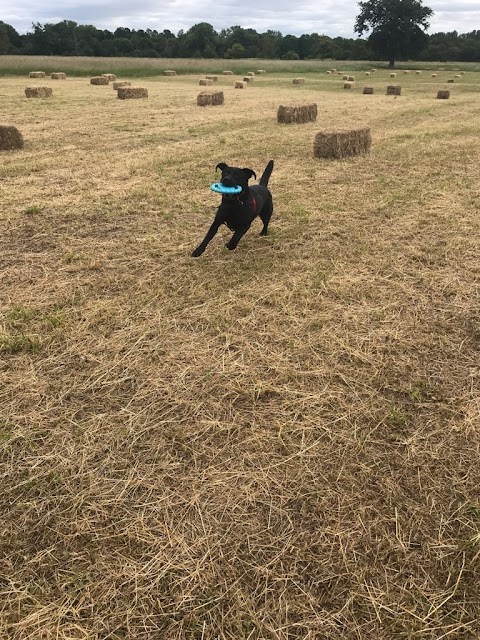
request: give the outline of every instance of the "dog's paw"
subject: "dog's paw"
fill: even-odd
[[[228,241],[225,245],[226,248],[231,251],[235,249],[237,245],[236,244],[232,244],[229,242]]]
[[[198,247],[191,253],[191,257],[198,257],[203,254],[204,250],[203,248],[199,247]]]

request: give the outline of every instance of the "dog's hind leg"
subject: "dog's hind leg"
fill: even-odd
[[[268,227],[273,211],[273,201],[271,197],[265,204],[262,209],[259,215],[263,223],[263,227],[261,233],[260,231],[260,236],[266,236],[268,232]]]

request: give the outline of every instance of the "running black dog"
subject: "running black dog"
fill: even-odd
[[[225,246],[230,250],[235,249],[242,236],[247,232],[255,218],[259,216],[264,224],[260,235],[265,236],[268,232],[268,226],[273,210],[273,203],[272,196],[267,187],[269,179],[273,169],[273,159],[267,165],[258,185],[249,186],[248,182],[251,177],[256,175],[253,170],[246,168],[229,167],[226,163],[219,163],[216,168],[221,170],[222,174],[221,183],[227,187],[241,186],[243,191],[234,195],[222,195],[222,200],[213,222],[204,239],[197,248],[193,251],[192,256],[197,257],[201,255],[222,224],[226,225],[234,234]]]

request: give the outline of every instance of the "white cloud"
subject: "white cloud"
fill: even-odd
[[[235,25],[253,28],[260,32],[270,29],[296,35],[315,32],[332,36],[354,37],[353,28],[359,8],[355,0],[325,0],[321,3],[313,0],[301,0],[294,6],[290,0],[244,0],[243,4],[235,0],[160,0],[138,0],[134,3],[115,0],[99,2],[92,0],[52,0],[47,4],[38,0],[18,0],[2,13],[1,19],[23,33],[30,31],[33,22],[45,23],[56,22],[66,19],[82,24],[92,24],[98,28],[112,30],[121,26],[134,29],[147,28],[160,30],[169,29],[176,34],[180,29],[187,30],[197,22],[209,22],[217,31]],[[437,0],[424,3],[436,12],[430,22],[429,32],[450,31],[467,32],[480,27],[480,8],[478,0]]]

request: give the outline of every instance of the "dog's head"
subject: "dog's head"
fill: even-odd
[[[253,176],[256,180],[256,175],[254,171],[248,168],[231,167],[224,163],[220,163],[216,166],[216,170],[222,171],[221,184],[227,187],[242,186],[242,193],[248,186],[248,182]]]

